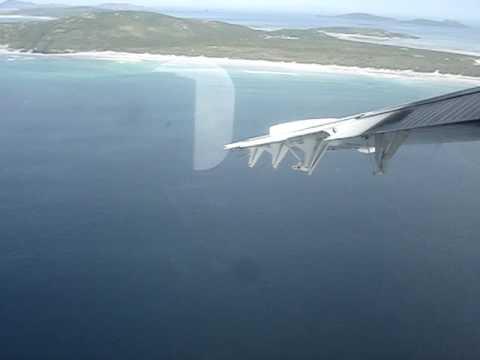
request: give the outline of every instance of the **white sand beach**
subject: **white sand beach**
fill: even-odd
[[[18,20],[31,21],[48,21],[57,19],[55,17],[45,16],[24,15],[3,14],[0,14],[0,20],[13,20],[20,21]]]
[[[216,66],[254,72],[276,72],[286,74],[330,73],[334,74],[359,75],[404,79],[446,80],[468,82],[476,85],[480,85],[480,78],[474,77],[450,74],[445,74],[438,72],[426,73],[409,70],[398,70],[330,65],[312,64],[289,62],[282,62],[259,60],[234,59],[230,58],[196,57],[142,53],[134,53],[107,51],[89,52],[76,52],[60,54],[40,54],[29,52],[13,51],[8,49],[8,45],[4,45],[0,47],[0,55],[32,56],[41,57],[74,58],[92,59],[125,63],[156,62],[160,65],[165,64],[197,67],[208,66]],[[475,60],[480,63],[480,59]]]

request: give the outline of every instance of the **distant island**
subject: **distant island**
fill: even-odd
[[[121,2],[108,2],[97,5],[84,6],[61,4],[38,4],[33,2],[20,0],[6,0],[0,3],[0,13],[6,12],[12,14],[18,15],[58,17],[75,15],[87,11],[143,11],[161,13],[158,8],[137,5]],[[393,17],[381,16],[368,13],[357,12],[343,14],[332,16],[340,19],[344,19],[354,21],[371,23],[380,22],[399,23],[399,24],[440,27],[461,28],[468,28],[468,26],[458,21],[452,20],[442,20],[440,21],[429,19],[420,18],[408,20],[401,20]]]
[[[376,22],[374,21],[397,21],[396,19],[389,17],[379,16],[367,13],[350,13],[346,14],[336,15],[334,17],[347,19],[351,20],[366,21]]]
[[[452,20],[447,20],[437,21],[426,19],[418,18],[420,19],[415,19],[407,21],[403,21],[403,23],[411,24],[415,25],[430,26],[445,27],[464,28],[468,28],[468,26],[460,22]]]
[[[86,6],[59,4],[38,4],[31,2],[16,0],[7,0],[0,3],[0,14],[7,13],[16,15],[37,16],[66,16],[78,14],[87,11],[143,11],[158,12],[158,9],[126,3],[117,3],[113,2],[109,3],[102,3],[98,5]]]
[[[365,22],[385,22],[425,26],[443,27],[460,28],[468,28],[468,26],[460,22],[452,20],[444,20],[440,21],[428,19],[419,18],[410,20],[401,20],[391,17],[379,16],[367,13],[350,13],[346,14],[336,15],[335,17],[354,21]]]
[[[15,11],[34,8],[38,6],[37,4],[30,2],[21,1],[17,0],[7,0],[1,3],[0,4],[0,11]]]
[[[139,5],[135,5],[127,3],[103,3],[101,4],[96,6],[96,8],[108,10],[121,11],[157,11],[153,8],[149,8],[144,6]]]

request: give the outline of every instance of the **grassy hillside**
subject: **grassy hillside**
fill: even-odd
[[[162,49],[192,47],[196,49],[215,44],[228,44],[235,46],[247,41],[254,42],[260,38],[257,32],[244,27],[213,22],[206,22],[191,20],[185,20],[163,15],[147,12],[87,12],[77,16],[65,17],[57,20],[40,23],[7,24],[0,26],[0,42],[9,44],[11,48],[29,50],[37,52],[52,53],[71,51],[110,50],[140,52],[158,52]]]
[[[86,11],[80,15],[67,17],[47,22],[6,24],[0,25],[0,44],[8,44],[10,48],[45,53],[58,53],[88,51],[120,51],[129,52],[221,57],[325,64],[407,70],[408,69],[423,72],[439,71],[443,73],[458,74],[480,77],[480,66],[475,65],[476,57],[463,55],[362,43],[337,39],[323,33],[319,29],[301,30],[280,30],[271,32],[255,30],[243,26],[216,22],[177,18],[149,12],[96,12]]]

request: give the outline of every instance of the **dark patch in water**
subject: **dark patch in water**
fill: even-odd
[[[232,271],[234,275],[237,280],[243,283],[251,283],[256,281],[260,278],[261,274],[261,269],[258,263],[253,259],[248,257],[244,257],[234,262],[232,266]]]

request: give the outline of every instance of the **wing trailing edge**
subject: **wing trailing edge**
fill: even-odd
[[[264,153],[271,155],[271,164],[274,169],[278,168],[284,159],[289,155],[298,161],[291,168],[311,175],[328,150],[336,150],[345,149],[356,150],[364,154],[373,155],[376,168],[375,174],[385,174],[387,164],[406,141],[410,134],[418,130],[428,130],[423,132],[423,136],[428,135],[428,131],[435,128],[442,128],[468,124],[480,121],[480,87],[462,91],[387,109],[365,113],[343,118],[311,119],[283,123],[270,127],[267,135],[248,139],[230,144],[224,146],[226,150],[248,150],[249,154],[248,166],[254,168]],[[458,140],[463,142],[464,134]]]
[[[247,149],[249,153],[248,165],[252,168],[256,165],[264,153],[270,154],[273,168],[277,169],[287,155],[291,154],[298,162],[291,168],[311,175],[320,161],[329,149],[333,149],[339,146],[345,146],[343,140],[359,137],[366,131],[385,119],[383,114],[369,119],[348,118],[340,119],[314,119],[297,121],[273,126],[269,129],[269,135],[257,137],[230,144],[225,146],[225,150],[238,150]],[[360,145],[348,145],[359,150],[366,150]]]

